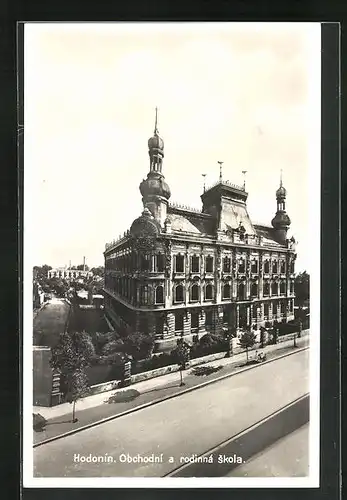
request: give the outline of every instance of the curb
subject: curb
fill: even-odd
[[[264,365],[309,349],[309,345],[294,351],[274,358],[266,361],[258,365],[252,365],[241,369],[233,373],[222,375],[212,380],[207,381],[195,386],[183,390],[167,396],[153,400],[133,408],[126,410],[125,411],[85,425],[77,428],[33,444],[33,448],[35,448],[49,443],[89,429],[132,413],[166,401],[172,399],[199,389],[231,377]]]
[[[290,434],[309,422],[309,405],[310,395],[307,393],[298,398],[275,411],[238,433],[215,446],[204,453],[194,456],[195,460],[181,465],[164,475],[164,477],[222,477],[240,465],[243,465],[233,461],[220,462],[217,460],[218,455],[222,455],[232,457],[239,456],[243,458],[243,463],[272,445],[284,437]],[[203,460],[208,457],[212,458],[211,463]]]

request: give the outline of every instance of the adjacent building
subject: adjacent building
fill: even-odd
[[[227,330],[237,334],[245,329],[271,325],[275,322],[287,322],[294,319],[294,279],[296,252],[294,238],[288,239],[287,234],[291,221],[286,212],[286,190],[281,182],[276,194],[277,211],[270,225],[259,225],[252,223],[247,210],[247,194],[245,187],[232,184],[221,177],[218,182],[201,194],[202,211],[168,202],[172,194],[163,174],[164,143],[158,132],[156,119],[154,134],[148,141],[149,155],[149,173],[139,186],[144,209],[142,213],[121,238],[106,245],[104,254],[105,262],[105,279],[104,298],[105,312],[115,328],[126,327],[134,331],[147,333],[154,336],[158,351],[168,349],[176,345],[177,336],[183,336],[189,341],[208,332],[219,334]]]

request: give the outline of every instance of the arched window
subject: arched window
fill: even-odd
[[[278,266],[277,261],[273,261],[272,266],[272,272],[275,274],[279,273],[278,272]]]
[[[191,272],[195,273],[199,273],[200,271],[200,260],[199,256],[195,256],[195,255],[191,257]]]
[[[230,273],[231,265],[231,261],[230,257],[226,256],[225,256],[223,260],[223,272],[228,273]]]
[[[282,281],[280,284],[280,293],[281,295],[285,295],[286,283]]]
[[[162,285],[160,285],[156,287],[155,294],[155,300],[156,304],[162,304],[164,301],[164,290]]]
[[[257,297],[258,293],[258,285],[255,283],[253,283],[251,287],[251,296],[253,297]]]
[[[254,304],[252,307],[252,319],[255,319],[256,321],[257,317],[257,306]]]
[[[206,257],[205,266],[205,272],[213,272],[213,258],[212,256],[208,256]]]
[[[197,284],[193,284],[191,288],[191,301],[198,301],[199,299],[199,286]]]
[[[269,305],[268,303],[264,303],[264,319],[268,319],[269,317]]]
[[[184,321],[184,313],[181,311],[176,311],[175,314],[175,331],[176,333],[180,333],[183,331]]]
[[[223,289],[223,298],[225,299],[229,299],[231,295],[231,289],[230,284],[224,284]]]
[[[281,274],[285,274],[286,270],[286,268],[285,261],[281,261],[280,268],[280,272]]]
[[[290,272],[293,274],[295,271],[295,264],[293,260],[290,266]]]
[[[257,260],[253,260],[251,266],[251,273],[256,274],[258,273],[258,262]]]
[[[158,336],[158,334],[163,334],[164,326],[164,317],[160,314],[156,316],[155,321],[155,332]]]
[[[263,295],[265,296],[269,296],[270,288],[269,283],[267,282],[265,282],[264,286]]]
[[[244,300],[245,298],[245,285],[242,283],[240,283],[238,287],[238,299],[240,300]]]
[[[278,296],[278,282],[277,284],[276,282],[272,284],[272,295],[276,296],[277,294]]]
[[[184,256],[182,255],[176,255],[175,258],[175,272],[179,273],[183,273],[184,271]]]
[[[211,284],[207,284],[205,288],[205,300],[212,300],[213,298],[213,285]]]
[[[285,314],[286,308],[285,302],[281,302],[280,307],[281,314]]]
[[[205,322],[205,326],[208,330],[209,329],[212,327],[212,311],[208,311],[206,313]]]
[[[183,302],[184,298],[184,293],[183,286],[181,285],[177,285],[175,289],[175,302]]]
[[[293,293],[294,291],[294,283],[292,280],[290,283],[290,293]]]
[[[194,333],[198,331],[199,325],[199,313],[195,311],[194,310],[191,314],[191,331]]]

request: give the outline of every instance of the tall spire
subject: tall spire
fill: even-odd
[[[280,169],[280,187],[283,187],[282,179],[282,175],[283,171],[284,170]]]
[[[155,122],[154,133],[155,135],[159,133],[157,127],[158,110],[158,109],[156,106],[155,111]]]
[[[224,162],[223,161],[219,161],[216,163],[218,163],[220,168],[219,181],[222,182],[222,166]]]

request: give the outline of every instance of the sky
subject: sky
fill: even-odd
[[[83,256],[90,267],[102,264],[105,245],[127,229],[143,209],[138,185],[149,171],[148,140],[153,133],[156,105],[158,109],[158,128],[165,144],[163,172],[172,192],[171,201],[200,208],[204,173],[207,185],[217,182],[219,175],[218,161],[223,161],[223,177],[236,184],[242,184],[245,169],[248,211],[253,221],[270,224],[276,210],[275,192],[279,185],[281,169],[287,193],[287,210],[292,222],[289,235],[294,235],[298,243],[297,271],[310,270],[317,261],[312,257],[319,242],[320,140],[320,25],[316,23],[79,23],[27,23],[25,27],[24,90],[25,113],[24,156],[24,251],[30,251],[33,265],[61,266],[82,264]]]

